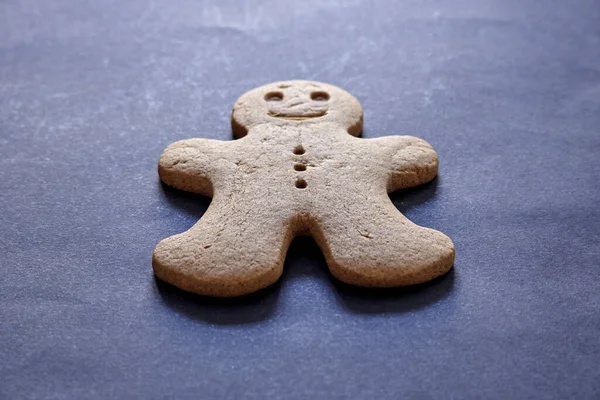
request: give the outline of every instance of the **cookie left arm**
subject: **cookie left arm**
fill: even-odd
[[[392,192],[396,190],[417,186],[428,182],[432,180],[436,177],[438,170],[438,159],[437,154],[430,144],[423,140],[412,136],[390,136],[380,138],[375,140],[379,141],[378,146],[385,147],[381,150],[388,155],[387,161],[390,175],[388,182],[388,192]]]
[[[222,150],[226,142],[214,140],[196,138],[192,139],[182,140],[171,144],[164,150],[160,157],[158,165],[158,172],[161,180],[166,184],[181,190],[197,193],[211,197],[213,193],[213,185],[212,178],[215,174],[216,170],[215,162]]]

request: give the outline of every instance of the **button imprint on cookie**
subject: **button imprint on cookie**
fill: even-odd
[[[306,169],[306,165],[304,164],[303,164],[298,163],[294,164],[294,170],[297,171],[305,171]]]
[[[303,146],[301,145],[299,145],[294,148],[293,153],[297,155],[301,155],[305,153],[305,150]]]
[[[307,183],[304,179],[300,178],[296,180],[295,186],[300,189],[303,189],[307,187]]]

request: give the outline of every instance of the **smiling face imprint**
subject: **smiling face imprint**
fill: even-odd
[[[232,127],[235,137],[240,138],[244,136],[255,126],[263,124],[273,124],[277,126],[294,126],[326,123],[338,125],[352,135],[358,136],[362,128],[362,109],[359,102],[349,93],[335,86],[320,82],[295,80],[270,83],[254,89],[241,96],[234,105],[232,115]]]
[[[271,117],[292,120],[305,120],[311,118],[323,117],[327,114],[329,105],[330,95],[315,84],[311,84],[303,86],[288,84],[282,84],[277,86],[277,90],[266,93],[264,99],[267,104],[267,115]]]

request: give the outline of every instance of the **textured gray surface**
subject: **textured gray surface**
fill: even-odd
[[[1,0],[0,9],[0,398],[253,398],[598,398],[600,394],[599,298],[600,177],[600,6],[597,1],[355,1],[317,2],[157,1]],[[448,233],[458,248],[455,269],[446,277],[416,289],[373,293],[354,290],[333,281],[314,242],[300,239],[292,245],[281,283],[242,302],[216,302],[182,293],[153,279],[149,260],[158,240],[189,228],[207,207],[209,201],[161,187],[155,171],[160,151],[170,142],[194,136],[230,140],[229,118],[233,101],[247,90],[267,82],[291,78],[314,79],[339,85],[358,97],[365,110],[365,138],[404,133],[422,137],[435,147],[441,159],[440,179],[422,188],[392,196],[399,209],[415,222]]]

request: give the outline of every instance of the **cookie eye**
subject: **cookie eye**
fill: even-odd
[[[320,91],[316,91],[318,92],[312,92],[311,95],[311,99],[315,101],[325,101],[329,100],[329,96],[328,93]]]
[[[279,101],[283,100],[283,93],[279,92],[270,92],[265,95],[265,100],[268,101]]]

